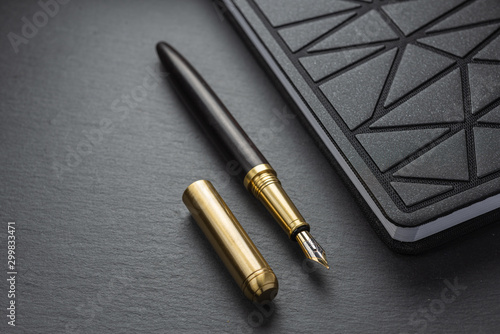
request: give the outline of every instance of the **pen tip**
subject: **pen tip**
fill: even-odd
[[[308,231],[303,231],[298,234],[296,238],[300,246],[307,258],[315,262],[319,263],[328,269],[330,269],[326,258],[326,254],[324,250],[314,238],[310,234]]]
[[[314,261],[321,264],[328,269],[330,269],[330,267],[327,262],[326,259],[322,258],[315,258]]]

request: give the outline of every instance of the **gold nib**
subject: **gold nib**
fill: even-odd
[[[326,254],[324,250],[310,234],[308,231],[303,231],[298,233],[296,239],[307,258],[311,260],[319,263],[329,269],[329,266],[326,259]]]

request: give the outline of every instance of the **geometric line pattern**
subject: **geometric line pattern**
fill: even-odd
[[[457,69],[447,75],[408,100],[372,124],[369,128],[382,128],[430,124],[464,122],[464,111],[460,70]]]
[[[418,0],[414,1],[398,2],[382,6],[382,8],[406,35],[410,34],[432,20],[460,4],[464,2],[464,0]]]
[[[453,189],[453,186],[443,185],[426,184],[418,183],[409,183],[391,182],[391,185],[402,199],[407,206],[412,206],[421,202],[427,199],[440,195],[449,191]]]
[[[288,5],[282,10],[287,0],[252,0],[278,43],[299,71],[349,141],[399,208],[410,212],[432,204],[446,196],[456,195],[480,184],[500,177],[500,141],[499,137],[500,83],[500,0],[407,0],[343,1],[326,6],[323,12],[302,11],[314,0],[301,1],[293,0],[297,7]],[[292,47],[294,38],[291,34],[285,44],[276,30],[329,20],[337,18],[343,22],[323,33],[310,37],[302,48]]]
[[[417,40],[421,43],[450,53],[460,57],[465,57],[467,53],[474,49],[479,44],[500,27],[497,23],[492,25],[482,26],[456,31],[435,36],[427,37]]]

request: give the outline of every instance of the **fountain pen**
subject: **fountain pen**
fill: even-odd
[[[159,42],[155,48],[163,65],[169,74],[168,76],[179,96],[215,145],[232,167],[232,171],[240,176],[246,189],[262,202],[287,234],[290,239],[297,242],[308,259],[319,263],[329,269],[324,250],[310,234],[310,227],[284,190],[275,171],[210,87],[201,76],[185,58],[171,46],[165,42]]]

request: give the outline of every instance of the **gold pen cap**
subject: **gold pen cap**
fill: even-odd
[[[271,301],[276,295],[278,291],[278,280],[270,267],[221,197],[210,182],[205,180],[200,180],[191,184],[185,191],[182,198],[184,203],[191,213],[199,226],[212,245],[230,273],[247,298],[254,302]]]

